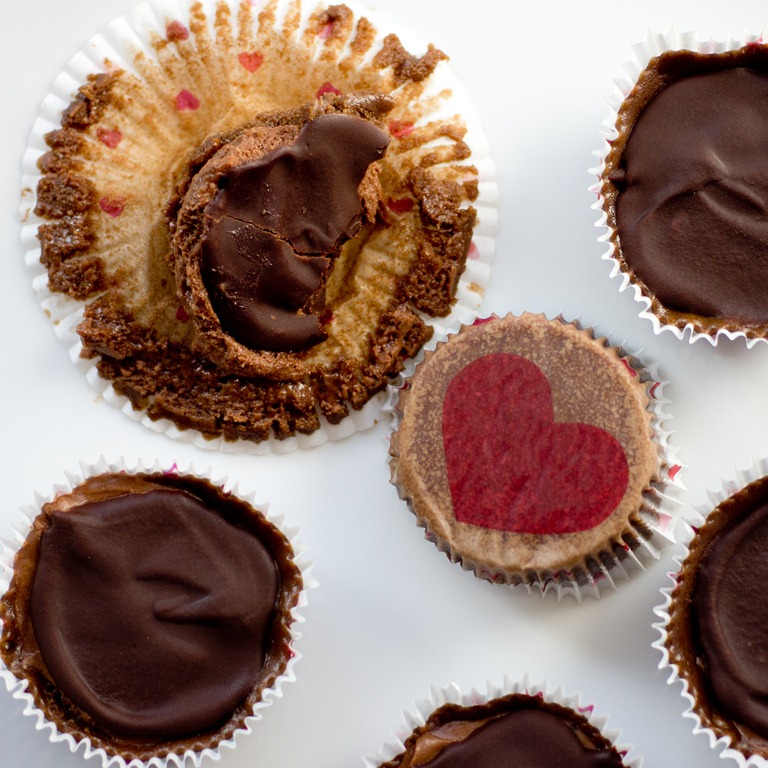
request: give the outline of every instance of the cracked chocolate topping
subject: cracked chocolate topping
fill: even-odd
[[[102,475],[90,479],[71,492],[46,505],[16,560],[14,580],[3,601],[5,661],[15,673],[27,676],[43,710],[57,722],[73,722],[97,740],[104,738],[121,745],[121,754],[139,754],[147,744],[169,744],[229,730],[233,716],[242,716],[287,663],[285,612],[295,601],[301,580],[286,539],[249,505],[196,478],[170,475]]]
[[[621,768],[624,764],[619,753],[605,737],[582,716],[570,709],[532,696],[518,694],[473,707],[446,705],[433,712],[425,725],[419,728],[407,739],[405,752],[381,768],[494,768],[501,765],[513,765],[517,768],[556,768],[563,765],[572,768]]]
[[[667,642],[671,657],[680,667],[683,678],[687,680],[705,725],[730,735],[738,749],[768,755],[768,686],[766,676],[768,606],[764,596],[768,570],[765,555],[768,544],[768,477],[752,483],[719,505],[696,534],[683,567],[671,607]]]
[[[363,210],[359,188],[372,162],[382,158],[390,138],[370,122],[351,115],[327,114],[318,116],[302,128],[295,142],[281,147],[261,157],[229,169],[218,180],[219,191],[206,208],[207,226],[203,244],[202,275],[214,308],[225,331],[242,344],[255,350],[296,351],[312,346],[326,337],[317,314],[322,311],[322,286],[330,264],[342,242],[354,236],[361,226]]]
[[[752,46],[721,54],[700,54],[689,51],[666,52],[651,62],[620,111],[617,122],[621,135],[606,162],[606,197],[614,208],[620,259],[658,305],[662,319],[675,321],[686,315],[697,317],[702,329],[724,325],[758,328],[768,325],[768,273],[764,258],[768,243],[768,58],[763,46]]]

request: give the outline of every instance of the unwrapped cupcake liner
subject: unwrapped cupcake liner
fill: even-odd
[[[592,703],[582,703],[581,694],[566,694],[561,686],[554,687],[547,682],[533,684],[527,675],[519,681],[506,676],[500,685],[488,681],[484,692],[474,688],[464,693],[454,682],[443,687],[431,687],[428,698],[415,702],[410,709],[403,712],[403,722],[392,734],[392,738],[381,746],[378,751],[364,757],[365,768],[377,768],[384,763],[395,758],[405,750],[405,742],[414,730],[423,726],[434,711],[446,704],[454,704],[467,707],[481,705],[498,698],[516,694],[539,697],[546,701],[572,709],[581,715],[607,738],[621,755],[626,768],[641,768],[644,760],[634,753],[631,745],[620,743],[620,731],[607,727],[608,717],[597,713]]]
[[[33,521],[44,505],[61,495],[67,494],[89,477],[107,473],[155,473],[184,475],[208,481],[251,505],[257,510],[289,540],[294,554],[294,562],[301,572],[302,586],[297,602],[291,611],[290,644],[291,653],[287,665],[271,687],[266,689],[241,728],[235,730],[231,737],[201,751],[187,751],[144,760],[135,759],[129,760],[94,746],[88,736],[78,740],[72,733],[60,731],[55,724],[47,719],[29,691],[27,681],[18,678],[0,661],[0,675],[12,697],[24,704],[23,714],[36,718],[35,729],[47,733],[50,743],[64,742],[72,753],[81,753],[84,758],[100,760],[104,768],[163,768],[193,765],[198,768],[208,759],[219,760],[223,749],[234,749],[238,740],[251,732],[263,715],[263,711],[277,699],[282,698],[284,685],[296,681],[295,666],[302,656],[296,646],[302,635],[298,628],[305,620],[302,614],[307,605],[307,592],[318,585],[311,572],[313,564],[308,555],[307,549],[296,540],[298,529],[287,527],[283,516],[270,513],[266,504],[256,504],[254,493],[243,494],[225,478],[212,478],[209,473],[197,473],[192,466],[182,469],[175,464],[169,467],[156,462],[151,466],[140,462],[130,465],[124,460],[110,462],[102,457],[92,464],[80,462],[78,471],[65,472],[66,482],[55,486],[50,494],[35,493],[33,505],[22,508],[22,520],[13,527],[14,537],[0,540],[0,592],[6,593],[13,575],[15,555],[25,542]]]
[[[736,472],[734,477],[722,480],[721,488],[707,492],[707,501],[693,510],[682,522],[679,540],[685,551],[675,556],[676,569],[668,574],[671,583],[661,590],[662,601],[653,611],[659,620],[652,625],[659,635],[652,645],[661,657],[657,667],[667,674],[667,684],[680,687],[680,692],[687,706],[682,716],[691,721],[694,735],[704,734],[708,739],[711,748],[719,753],[720,757],[736,761],[741,768],[768,768],[768,757],[756,754],[748,755],[735,748],[731,739],[726,735],[721,735],[705,724],[697,710],[695,699],[691,692],[690,685],[677,663],[672,658],[667,646],[670,611],[679,576],[696,533],[706,520],[710,513],[722,503],[750,484],[768,475],[768,459],[754,459],[752,464]]]
[[[320,416],[321,428],[310,434],[298,434],[281,440],[273,436],[260,442],[207,437],[192,429],[180,429],[170,419],[150,419],[144,411],[134,410],[130,401],[98,374],[97,359],[82,358],[82,344],[76,328],[83,319],[84,303],[49,289],[46,270],[40,262],[41,251],[36,230],[45,221],[34,213],[41,174],[36,163],[47,150],[44,135],[60,127],[61,115],[90,74],[123,69],[142,80],[146,75],[134,65],[137,60],[156,62],[166,40],[175,35],[189,35],[193,13],[204,16],[211,41],[224,30],[232,40],[238,40],[239,8],[254,5],[252,0],[150,0],[139,5],[92,37],[68,62],[40,106],[23,159],[22,196],[20,209],[22,245],[35,292],[60,341],[67,347],[71,358],[100,396],[149,429],[205,449],[236,453],[281,453],[310,448],[371,428],[378,420],[386,398],[380,393],[335,425]],[[424,95],[426,120],[460,116],[467,130],[465,139],[472,152],[468,162],[478,170],[478,197],[472,203],[478,214],[465,269],[458,284],[455,303],[449,316],[438,319],[423,315],[426,325],[445,324],[452,328],[476,318],[490,275],[497,225],[498,191],[489,146],[470,98],[446,62],[440,62],[431,77]],[[275,11],[276,25],[284,24],[290,31],[290,44],[298,44],[306,35],[308,20],[318,7],[313,3],[296,0],[271,0],[264,5]],[[385,17],[353,3],[345,3],[357,20],[367,18],[373,25],[374,42],[366,58],[372,58],[387,34],[396,33],[408,50],[423,51],[427,45]],[[342,63],[349,50],[349,40],[342,50],[317,34],[315,60]],[[208,51],[201,55],[195,66],[205,69]],[[253,13],[255,33],[259,27],[259,13]]]
[[[683,467],[678,458],[679,449],[671,443],[672,433],[668,426],[670,415],[667,411],[669,401],[664,391],[668,383],[660,376],[658,364],[646,364],[620,345],[611,345],[606,338],[597,336],[594,328],[583,328],[577,320],[571,322],[558,315],[556,321],[573,325],[608,347],[613,347],[628,369],[634,372],[646,390],[654,442],[659,452],[658,479],[643,492],[643,502],[638,514],[641,523],[623,535],[621,547],[611,546],[593,554],[584,565],[570,570],[491,573],[483,563],[476,562],[456,551],[429,529],[429,523],[418,514],[408,494],[398,480],[396,452],[390,450],[391,483],[416,518],[417,525],[425,530],[425,538],[430,541],[454,563],[482,579],[545,596],[554,592],[559,600],[569,596],[580,602],[586,597],[598,598],[607,591],[615,590],[619,582],[645,570],[648,564],[659,559],[663,550],[676,541],[675,529],[682,509],[677,495],[685,488],[681,476]],[[432,340],[389,388],[386,412],[390,416],[391,434],[395,434],[402,420],[401,399],[408,397],[409,381],[423,362],[462,329],[458,329]]]
[[[673,333],[680,340],[688,339],[690,344],[703,338],[715,347],[721,338],[734,339],[743,338],[750,349],[759,342],[768,342],[766,338],[750,336],[746,331],[721,328],[714,332],[704,332],[697,330],[691,322],[680,326],[663,322],[651,309],[652,301],[623,269],[617,255],[613,235],[604,206],[601,181],[611,144],[619,135],[616,126],[619,110],[651,59],[667,51],[688,50],[700,53],[720,53],[740,48],[751,43],[765,42],[762,33],[737,36],[728,35],[724,40],[700,40],[694,32],[681,33],[672,25],[666,32],[660,33],[649,30],[643,40],[632,47],[632,58],[623,64],[623,73],[614,80],[614,90],[606,100],[610,111],[604,120],[600,136],[602,147],[593,153],[600,164],[589,170],[598,180],[590,189],[598,197],[592,207],[600,214],[594,226],[603,230],[597,240],[607,246],[602,258],[611,264],[610,277],[620,279],[619,292],[632,288],[633,299],[640,305],[639,317],[650,321],[656,334],[666,331]]]

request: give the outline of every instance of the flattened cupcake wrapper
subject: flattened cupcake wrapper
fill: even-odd
[[[689,684],[676,663],[672,660],[667,646],[668,630],[672,597],[681,570],[696,532],[704,523],[709,514],[723,502],[753,482],[768,476],[768,459],[757,459],[748,467],[737,471],[733,478],[724,480],[719,490],[708,490],[706,503],[691,511],[684,519],[679,541],[686,549],[675,557],[676,569],[668,574],[671,584],[661,590],[662,601],[653,611],[660,620],[652,625],[659,635],[652,645],[660,654],[659,669],[668,674],[667,682],[670,686],[679,684],[681,695],[687,704],[683,717],[692,721],[693,734],[704,734],[708,739],[711,748],[719,752],[720,757],[733,759],[743,768],[768,768],[768,757],[757,755],[747,755],[732,746],[732,740],[726,735],[720,735],[705,725],[697,711],[695,699],[691,693]]]
[[[22,509],[23,518],[14,528],[14,538],[0,540],[0,593],[6,593],[13,575],[15,555],[25,541],[33,521],[44,504],[63,494],[67,494],[89,477],[107,473],[156,473],[185,475],[206,480],[253,506],[288,539],[294,552],[294,563],[300,570],[303,584],[296,604],[291,611],[290,646],[291,654],[285,669],[278,677],[272,687],[264,690],[261,700],[254,706],[253,711],[231,737],[201,751],[188,751],[144,760],[135,759],[127,760],[121,756],[108,754],[104,749],[94,747],[89,738],[78,739],[70,733],[60,731],[36,704],[25,680],[20,680],[0,661],[0,677],[13,697],[24,703],[23,714],[36,718],[36,730],[47,731],[51,743],[64,742],[73,753],[80,751],[84,758],[96,758],[106,768],[166,768],[193,765],[199,768],[205,759],[219,760],[223,748],[235,749],[238,738],[251,732],[263,715],[263,710],[283,695],[283,686],[296,680],[294,667],[302,656],[296,645],[302,636],[297,626],[305,621],[302,612],[307,604],[307,592],[318,585],[311,572],[313,563],[308,556],[307,549],[296,540],[298,529],[285,527],[283,516],[270,513],[266,505],[257,503],[253,494],[241,494],[236,485],[230,488],[227,479],[215,479],[204,473],[197,473],[192,466],[182,469],[174,465],[169,468],[157,462],[150,466],[140,462],[130,466],[123,460],[109,462],[102,456],[95,464],[81,463],[78,472],[66,472],[66,484],[56,485],[50,494],[35,493],[35,503]]]
[[[642,768],[643,760],[639,755],[633,755],[633,746],[619,742],[620,734],[618,730],[607,728],[608,717],[597,713],[592,703],[583,704],[580,693],[566,695],[561,686],[553,687],[546,681],[540,684],[534,684],[527,675],[519,682],[506,675],[500,686],[487,681],[485,692],[474,689],[463,693],[457,684],[452,683],[442,688],[431,687],[428,698],[414,703],[410,709],[403,712],[403,722],[393,733],[393,740],[384,743],[377,752],[364,756],[364,768],[375,768],[401,754],[405,748],[405,741],[414,730],[424,725],[431,714],[444,704],[457,704],[463,706],[475,706],[503,696],[518,694],[540,697],[545,701],[572,709],[583,716],[608,739],[620,754],[627,768]]]
[[[169,89],[184,83],[184,78],[212,87],[205,74],[212,50],[197,50],[190,59],[190,30],[202,17],[208,28],[207,47],[218,45],[218,34],[232,49],[232,59],[245,38],[252,39],[259,31],[259,12],[254,12],[253,29],[246,34],[238,33],[242,6],[274,9],[276,21],[290,30],[289,44],[307,41],[309,16],[319,10],[314,3],[295,0],[205,0],[198,11],[193,0],[149,0],[117,19],[88,41],[69,62],[42,103],[24,154],[20,214],[25,258],[38,299],[73,360],[99,395],[150,429],[205,449],[242,453],[280,453],[310,448],[372,427],[377,421],[386,398],[380,393],[336,424],[320,416],[321,427],[310,434],[298,434],[284,439],[271,437],[258,443],[243,439],[209,438],[193,429],[181,429],[165,417],[154,420],[132,407],[131,402],[97,373],[97,360],[80,357],[83,348],[76,329],[83,318],[84,303],[62,293],[50,291],[45,267],[40,262],[41,250],[36,231],[45,220],[36,215],[37,187],[42,175],[36,163],[47,150],[44,135],[59,128],[62,114],[90,74],[125,70],[145,82],[159,54],[169,42],[185,46],[185,61],[165,65],[169,70],[156,73],[158,94],[167,97]],[[458,283],[456,301],[450,314],[438,322],[455,328],[476,318],[489,279],[497,226],[498,188],[489,148],[473,104],[446,62],[440,62],[430,77],[419,110],[423,116],[414,124],[403,126],[404,136],[419,128],[421,120],[444,119],[459,116],[467,131],[465,139],[472,152],[466,163],[478,168],[478,197],[470,203],[478,212],[465,269]],[[373,24],[371,45],[363,61],[369,61],[387,35],[394,31],[409,50],[424,51],[427,46],[384,17],[352,2],[345,4],[357,19],[366,18]],[[327,34],[312,35],[316,61],[321,62],[324,73],[332,65],[342,70],[350,42],[340,48],[331,31]],[[199,101],[189,89],[181,89],[175,98],[180,127]],[[252,77],[263,61],[259,52],[237,54],[238,65]],[[98,201],[106,216],[116,219],[122,214],[124,201],[116,191],[114,198]],[[108,131],[99,137],[104,144],[119,143],[122,133]],[[273,49],[270,55],[289,56],[291,51]],[[118,168],[112,175],[117,180],[127,171]],[[435,325],[436,319],[421,315],[428,325]],[[144,71],[134,65],[140,56]],[[133,189],[142,185],[132,177]],[[168,71],[179,79],[168,81]],[[332,83],[325,83],[322,87],[334,90]],[[190,18],[194,9],[198,19]]]
[[[620,346],[611,345],[606,338],[596,336],[593,328],[583,328],[578,321],[569,321],[558,315],[554,320],[573,326],[601,342],[607,348],[612,348],[645,387],[648,398],[654,442],[659,451],[659,479],[643,492],[643,502],[638,514],[641,523],[625,530],[621,543],[610,541],[602,551],[590,553],[577,568],[555,572],[529,570],[491,573],[486,565],[464,556],[430,530],[428,522],[417,513],[408,494],[398,481],[397,456],[393,451],[390,456],[391,482],[416,518],[417,525],[425,529],[425,537],[452,561],[478,577],[514,588],[523,587],[530,593],[548,594],[554,592],[559,600],[569,596],[580,602],[586,596],[598,598],[606,591],[616,589],[618,582],[646,569],[646,564],[658,559],[663,549],[675,542],[675,528],[682,509],[677,494],[685,488],[680,475],[683,468],[678,459],[678,448],[669,442],[673,432],[666,427],[670,416],[665,408],[669,402],[664,393],[666,382],[659,377],[658,365],[647,365]],[[387,412],[390,416],[393,435],[397,430],[402,418],[400,399],[408,397],[409,380],[428,356],[439,347],[447,343],[458,330],[431,341],[388,390]]]
[[[652,302],[624,270],[616,254],[616,248],[612,238],[613,232],[608,223],[608,217],[604,209],[601,179],[611,144],[618,136],[616,125],[619,110],[651,59],[667,51],[688,50],[700,53],[719,53],[740,48],[750,43],[763,42],[763,35],[728,36],[725,40],[699,40],[694,32],[681,33],[672,26],[665,33],[657,33],[649,30],[644,39],[632,47],[632,59],[624,63],[622,76],[614,79],[614,91],[606,100],[610,110],[609,114],[604,120],[600,136],[603,146],[593,153],[600,163],[589,172],[597,177],[597,182],[589,188],[598,197],[592,208],[600,214],[594,226],[604,230],[597,239],[607,247],[601,258],[611,263],[610,278],[620,278],[619,292],[631,288],[635,301],[641,305],[639,316],[650,321],[656,334],[666,331],[673,333],[680,340],[688,339],[689,343],[704,339],[714,346],[722,338],[734,339],[743,338],[750,349],[759,342],[767,342],[766,338],[751,336],[745,331],[722,328],[713,333],[697,331],[692,322],[680,326],[663,322],[652,310]]]

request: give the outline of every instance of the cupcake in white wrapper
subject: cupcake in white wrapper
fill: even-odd
[[[704,338],[715,346],[721,338],[743,338],[749,348],[768,336],[768,273],[762,261],[768,238],[761,221],[768,199],[765,160],[768,90],[768,48],[759,34],[716,40],[699,40],[694,33],[680,34],[673,28],[663,34],[650,33],[635,47],[611,96],[598,159],[595,209],[601,213],[597,225],[604,230],[599,239],[608,245],[603,257],[612,263],[611,276],[620,278],[622,291],[630,287],[641,308],[639,315],[651,321],[656,332],[667,331],[691,342]]]
[[[315,585],[305,551],[294,542],[296,533],[222,480],[211,480],[192,471],[102,461],[83,466],[48,497],[37,496],[14,540],[2,545],[2,677],[14,698],[20,700],[52,742],[64,741],[73,752],[100,759],[103,765],[137,768],[200,765],[206,756],[217,760],[223,747],[234,748],[238,736],[249,733],[263,711],[295,677],[294,666],[300,655],[295,646],[307,589]]]
[[[489,275],[496,226],[497,190],[487,143],[470,100],[439,49],[421,43],[386,19],[354,5],[317,6],[297,0],[272,0],[258,5],[245,0],[150,0],[112,23],[83,47],[55,81],[35,123],[24,160],[22,237],[37,293],[56,330],[89,381],[109,401],[153,429],[206,448],[251,452],[283,451],[314,446],[372,426],[380,413],[385,386],[429,336],[436,317],[453,328],[475,318]],[[267,168],[272,175],[246,178],[254,200],[247,222],[225,202],[234,172],[250,163]],[[356,138],[329,144],[327,164],[301,156],[305,130],[343,124]],[[299,158],[307,174],[290,171],[291,186],[275,184],[290,156]],[[371,133],[360,153],[350,151],[365,123]],[[222,222],[240,222],[216,241],[212,234]],[[325,201],[316,211],[302,204],[305,196]]]
[[[742,766],[768,767],[768,683],[765,624],[768,619],[765,598],[766,563],[764,554],[768,535],[768,460],[762,458],[708,495],[708,500],[691,519],[681,540],[688,549],[677,559],[678,569],[671,575],[672,585],[662,590],[663,603],[657,607],[659,639],[653,645],[661,654],[660,669],[667,671],[669,684],[679,685],[687,706],[684,716],[692,721],[694,734],[706,734],[713,749]]]
[[[404,721],[394,734],[394,740],[383,745],[378,752],[364,757],[365,768],[415,768],[438,755],[450,758],[452,765],[471,765],[482,768],[498,765],[500,750],[508,749],[507,761],[508,765],[545,767],[567,765],[641,768],[642,758],[632,754],[631,746],[619,744],[619,732],[607,728],[607,718],[596,713],[593,704],[582,704],[580,695],[566,695],[560,687],[533,684],[526,678],[519,682],[506,678],[500,686],[488,683],[485,693],[474,690],[464,693],[454,684],[438,689],[431,689],[429,698],[415,703],[412,709],[404,713]],[[467,745],[473,751],[469,763]],[[497,751],[491,750],[496,741]]]
[[[682,486],[676,452],[669,443],[662,383],[654,369],[575,323],[533,314],[487,318],[446,337],[425,353],[397,390],[392,387],[394,426],[390,447],[391,481],[431,541],[452,560],[482,579],[544,593],[594,597],[641,568],[672,540],[678,508],[675,491]]]

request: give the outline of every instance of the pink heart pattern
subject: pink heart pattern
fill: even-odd
[[[622,446],[609,432],[588,423],[555,423],[550,385],[544,373],[532,361],[514,354],[498,353],[484,356],[464,367],[450,382],[443,404],[442,425],[447,473],[455,518],[464,523],[522,534],[566,534],[591,529],[608,517],[620,502],[628,486],[629,468]]]

